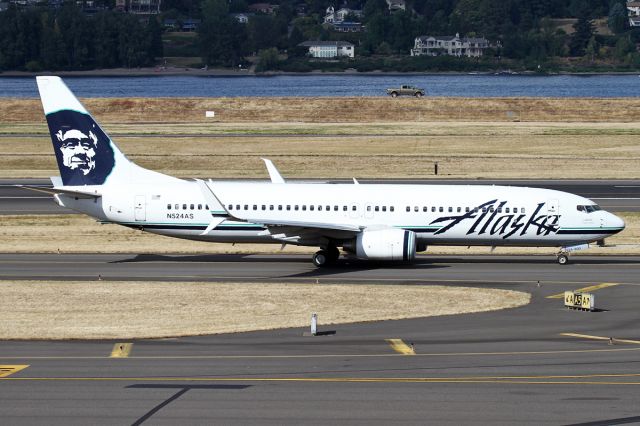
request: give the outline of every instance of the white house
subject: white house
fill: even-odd
[[[326,11],[326,14],[324,18],[324,24],[330,24],[343,22],[348,15],[353,15],[357,17],[362,17],[362,10],[355,10],[347,8],[341,8],[337,11],[335,11],[333,6],[329,6]]]
[[[249,20],[249,14],[245,13],[235,13],[230,15],[239,23],[243,24],[247,24]]]
[[[352,43],[341,41],[307,41],[299,44],[299,46],[308,47],[310,56],[317,58],[330,58],[345,57],[354,58],[354,46]]]
[[[455,56],[478,57],[483,55],[485,49],[489,47],[489,42],[483,38],[460,38],[458,33],[454,36],[420,36],[415,39],[414,47],[411,51],[411,56],[422,56],[420,55],[435,56],[446,55]]]
[[[631,18],[633,16],[635,17],[640,16],[640,1],[631,1],[627,3],[628,14]]]
[[[405,0],[386,0],[386,2],[388,6],[389,11],[393,12],[396,11],[400,10],[405,11],[406,9],[406,5]]]

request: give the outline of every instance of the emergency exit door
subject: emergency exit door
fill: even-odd
[[[134,209],[134,215],[136,221],[146,221],[146,196],[142,195],[135,196]]]

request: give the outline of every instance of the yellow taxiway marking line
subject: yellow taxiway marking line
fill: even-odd
[[[597,340],[610,340],[610,339],[614,342],[626,343],[635,344],[640,344],[640,341],[636,340],[621,339],[599,336],[587,335],[583,334],[571,333],[560,333],[560,335],[564,336],[580,338],[586,339]]]
[[[399,339],[386,339],[387,343],[390,345],[393,350],[401,354],[406,355],[416,355],[415,351],[413,347],[406,344],[403,340]]]
[[[227,359],[294,359],[317,358],[365,358],[388,357],[395,357],[398,355],[389,353],[379,354],[347,354],[287,355],[188,355],[181,356],[179,355],[173,356],[138,356],[128,357],[129,360],[211,360],[218,359],[222,360]],[[511,356],[534,355],[561,355],[565,354],[570,355],[581,353],[618,352],[640,351],[640,347],[627,348],[588,349],[568,350],[540,351],[487,352],[457,352],[435,353],[416,353],[415,356],[428,357],[478,356]],[[15,360],[19,359],[42,360],[109,359],[109,357],[101,356],[38,356],[19,355],[15,356],[1,356],[0,359]]]
[[[594,291],[600,289],[619,285],[619,283],[602,283],[600,284],[594,285],[574,290],[576,292],[587,292]],[[546,298],[551,299],[560,299],[564,298],[564,293],[560,293],[552,295],[546,297]]]
[[[129,357],[130,354],[133,346],[133,343],[116,343],[114,345],[110,355],[110,358],[125,358]]]
[[[611,379],[638,378],[640,374],[634,373],[630,374],[604,374],[582,375],[550,375],[528,376],[473,376],[451,377],[224,377],[220,378],[212,377],[18,377],[4,379],[7,381],[11,380],[22,381],[131,381],[154,382],[280,382],[337,383],[468,383],[497,383],[520,384],[573,384],[606,385],[640,385],[638,381],[615,381]]]
[[[0,365],[0,379],[5,378],[15,373],[27,368],[30,365]]]

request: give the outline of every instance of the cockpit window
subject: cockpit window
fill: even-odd
[[[595,205],[577,205],[577,210],[582,212],[591,213],[601,210],[600,206],[593,204]]]

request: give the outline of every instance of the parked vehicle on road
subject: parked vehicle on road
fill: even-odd
[[[402,96],[410,96],[421,97],[425,95],[425,91],[424,89],[408,85],[403,85],[398,88],[391,88],[387,89],[387,94],[393,97]]]

